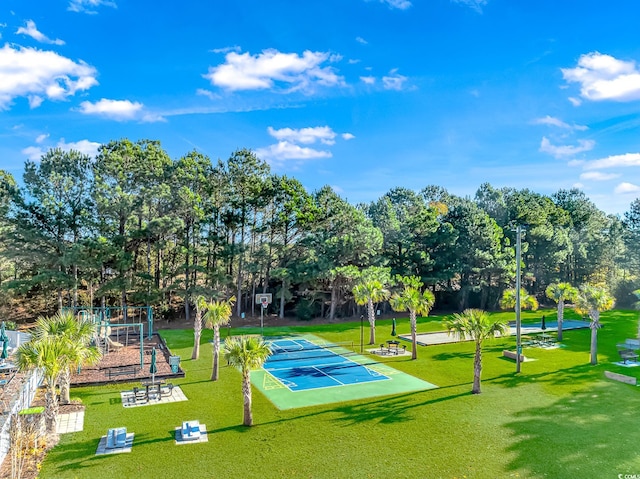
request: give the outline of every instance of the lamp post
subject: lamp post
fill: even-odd
[[[516,229],[516,296],[515,300],[516,302],[515,306],[516,320],[516,373],[520,373],[521,369],[521,354],[522,350],[521,341],[521,300],[520,296],[521,282],[521,239],[523,228],[520,224]]]
[[[364,315],[361,315],[360,318],[361,325],[360,344],[360,350],[361,354],[363,354],[364,336]]]

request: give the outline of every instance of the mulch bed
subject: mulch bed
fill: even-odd
[[[150,371],[152,349],[156,348],[156,365],[157,369],[156,378],[164,378],[183,377],[185,372],[173,373],[169,362],[170,351],[158,334],[153,334],[151,338],[143,338],[143,366],[140,368],[140,342],[138,338],[130,338],[125,342],[123,338],[118,338],[123,347],[111,350],[105,354],[97,365],[88,367],[83,367],[81,371],[72,375],[71,382],[73,386],[105,384],[105,383],[138,381],[152,377]]]

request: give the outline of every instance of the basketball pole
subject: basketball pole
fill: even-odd
[[[264,325],[263,324],[264,306],[263,302],[262,304],[261,302],[261,322],[260,320],[261,328],[261,336],[264,337],[263,330]]]

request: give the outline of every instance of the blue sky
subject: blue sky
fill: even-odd
[[[119,138],[160,140],[173,159],[195,149],[215,159],[226,159],[237,148],[251,148],[277,172],[298,178],[311,192],[328,183],[352,203],[373,201],[397,185],[417,190],[434,183],[455,194],[472,196],[482,182],[551,194],[561,188],[580,187],[603,211],[622,214],[640,194],[640,38],[637,33],[640,5],[636,0],[540,0],[533,2],[506,0],[235,0],[230,2],[119,0],[4,0],[0,9],[0,167],[20,178],[25,159],[36,159],[51,147],[73,148],[94,155],[98,145]]]

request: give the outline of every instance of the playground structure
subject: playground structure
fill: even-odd
[[[149,340],[153,333],[153,314],[151,306],[135,307],[83,307],[63,308],[63,312],[69,311],[79,318],[94,323],[96,328],[95,344],[105,355],[112,351],[116,351],[139,342],[140,350],[140,365],[142,369],[144,362],[144,340],[146,323],[146,335]]]

